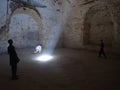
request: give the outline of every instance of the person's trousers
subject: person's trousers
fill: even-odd
[[[13,79],[16,78],[17,67],[17,63],[16,65],[12,65],[11,67],[12,73],[12,77]]]
[[[106,55],[104,51],[105,50],[100,50],[99,52],[99,56],[100,58],[103,54],[103,58],[104,56],[106,59]]]

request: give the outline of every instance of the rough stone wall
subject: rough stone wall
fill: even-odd
[[[113,12],[111,12],[113,17],[112,20],[113,18],[114,26],[114,46],[119,47],[120,47],[120,1],[115,1],[117,2],[111,3],[111,8],[109,9]]]
[[[20,6],[22,10],[23,11],[17,11],[16,6],[11,8],[9,6],[9,10],[7,12],[7,0],[1,0],[0,3],[0,33],[0,52],[5,51],[8,44],[7,45],[7,41],[10,37],[15,39],[16,46],[20,48],[30,46],[35,46],[33,45],[39,43],[41,44],[45,47],[51,48],[55,48],[56,45],[63,47],[72,48],[81,48],[87,45],[92,44],[90,45],[95,45],[99,44],[99,39],[103,39],[104,40],[106,45],[108,45],[120,47],[120,20],[119,22],[120,16],[120,1],[118,0],[115,1],[111,0],[32,0],[38,2],[33,4],[35,4],[38,6],[36,7],[31,7],[31,5],[26,8],[25,9],[24,5]],[[43,7],[38,7],[41,3],[42,4],[48,7],[42,8]],[[32,12],[36,12],[36,14],[34,13]],[[36,15],[38,15],[37,17],[36,19]],[[14,12],[11,11],[13,10]]]
[[[82,0],[74,0],[76,1],[72,0],[74,1],[72,3],[68,3],[71,4],[68,6],[72,9],[69,11],[69,17],[67,19],[66,25],[64,29],[64,45],[65,47],[74,48],[81,48],[83,45],[83,37],[84,25],[84,21],[86,14],[86,13],[91,6],[91,4],[83,5],[81,4],[84,3],[84,0],[80,1]]]
[[[40,11],[43,25],[44,35],[43,33],[44,39],[43,38],[44,42],[44,46],[49,48],[49,47],[53,49],[58,42],[60,47],[62,44],[62,40],[59,40],[59,37],[61,37],[62,29],[62,17],[63,19],[62,14],[62,9],[63,1],[65,0],[45,0],[48,1],[47,7],[48,6],[46,9],[39,8],[38,10]]]
[[[5,40],[6,39],[5,35],[6,37],[5,27],[6,21],[6,17],[7,5],[7,1],[5,0],[1,0],[0,3],[0,52],[6,51],[7,43]]]
[[[66,25],[64,29],[64,45],[65,47],[76,48],[81,48],[87,45],[98,45],[100,39],[103,39],[105,44],[114,47],[118,46],[119,48],[119,43],[117,42],[120,42],[119,39],[119,16],[120,18],[119,13],[120,13],[119,9],[119,5],[120,5],[119,1],[105,0],[75,0],[74,3],[72,3],[70,12],[67,20]]]
[[[10,5],[10,3],[8,3],[9,4],[8,8],[8,12],[7,13],[7,0],[2,0],[1,3],[1,4],[5,6],[0,6],[1,7],[0,10],[1,12],[5,12],[4,14],[0,14],[1,15],[0,18],[2,19],[0,22],[1,24],[2,22],[4,26],[6,26],[7,27],[0,29],[5,32],[6,35],[5,36],[3,32],[0,34],[1,40],[3,40],[4,41],[0,41],[1,44],[0,49],[1,47],[0,52],[5,51],[6,51],[7,45],[7,41],[9,38],[13,38],[15,46],[21,48],[31,46],[35,47],[34,46],[39,43],[43,45],[41,46],[52,48],[54,48],[58,42],[57,43],[58,39],[61,43],[62,42],[59,38],[62,28],[62,24],[61,19],[62,21],[62,15],[61,11],[62,3],[63,0],[35,0],[33,4],[37,5],[36,8],[33,6],[26,4],[21,4],[14,2]],[[37,19],[35,14],[30,12],[32,12],[34,11],[40,15],[39,18],[41,19]],[[8,16],[3,19],[2,16]],[[42,5],[48,6],[46,7],[42,7]],[[16,9],[18,8],[22,9],[20,10]],[[2,24],[1,25],[0,23],[1,27],[2,27]],[[62,43],[58,44],[61,45],[61,44]],[[4,39],[1,38],[6,38]],[[28,10],[29,8],[29,12]],[[33,10],[30,10],[31,9]],[[7,15],[4,15],[5,14]],[[6,43],[3,43],[4,42]]]
[[[110,13],[107,6],[103,5],[96,5],[92,7],[91,7],[88,12],[87,12],[85,21],[84,26],[84,32],[89,32],[85,34],[89,35],[87,37],[87,38],[85,37],[83,38],[86,38],[86,42],[89,44],[99,44],[100,40],[100,39],[104,40],[104,43],[108,45],[112,45],[112,41],[114,40],[113,33],[114,32],[113,27],[114,29],[113,24]]]
[[[31,17],[31,16],[24,14],[20,14],[12,16],[10,24],[9,33],[9,38],[11,38],[15,41],[14,44],[15,46],[20,47],[27,47],[34,46],[38,44],[39,44],[39,37],[38,39],[39,35],[39,30],[37,29],[39,29],[36,21],[32,18]]]
[[[4,0],[1,0],[0,3],[1,1],[0,5],[1,9],[0,7],[0,26],[1,28],[4,24],[5,26],[6,14],[6,9],[7,11],[6,7],[7,9],[7,4],[5,3],[8,3]]]

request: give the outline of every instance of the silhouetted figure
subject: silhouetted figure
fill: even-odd
[[[103,40],[100,40],[101,44],[100,42],[100,46],[99,57],[100,57],[104,56],[102,57],[106,58],[106,55],[104,49],[104,44]]]
[[[19,59],[15,50],[15,48],[14,48],[12,39],[9,39],[8,41],[9,45],[8,48],[8,52],[10,60],[10,64],[12,72],[12,80],[18,79],[17,78],[16,74],[17,70],[17,64],[19,61]]]

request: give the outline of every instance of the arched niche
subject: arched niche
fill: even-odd
[[[103,42],[107,45],[110,45],[111,46],[114,40],[113,30],[114,26],[112,21],[111,16],[110,14],[107,6],[101,6],[97,5],[92,7],[91,7],[86,14],[86,15],[85,19],[84,24],[83,39],[84,45],[90,45],[88,44],[92,45],[90,44],[94,45],[98,45],[99,44],[101,39],[105,41]]]
[[[21,8],[17,8],[12,14],[10,19],[9,30],[9,38],[12,38],[17,47],[29,47],[34,46],[38,44],[42,44],[42,40],[43,36],[42,37],[43,33],[42,35],[43,31],[42,26],[42,21],[40,17],[37,12],[32,9],[28,8],[25,8],[25,10],[22,6]]]

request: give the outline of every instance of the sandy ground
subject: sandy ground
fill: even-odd
[[[53,55],[55,57],[51,61],[45,62],[36,61],[34,58],[39,54],[33,54],[33,49],[29,48],[30,49],[23,49],[17,50],[19,56],[21,60],[18,65],[18,70],[17,74],[19,75],[19,79],[17,80],[11,80],[11,70],[9,64],[9,59],[7,54],[1,54],[0,57],[0,90],[120,90],[120,56],[115,54],[107,54],[108,58],[106,59],[97,57],[97,52],[93,52],[80,50],[64,49],[59,49],[55,51]]]

